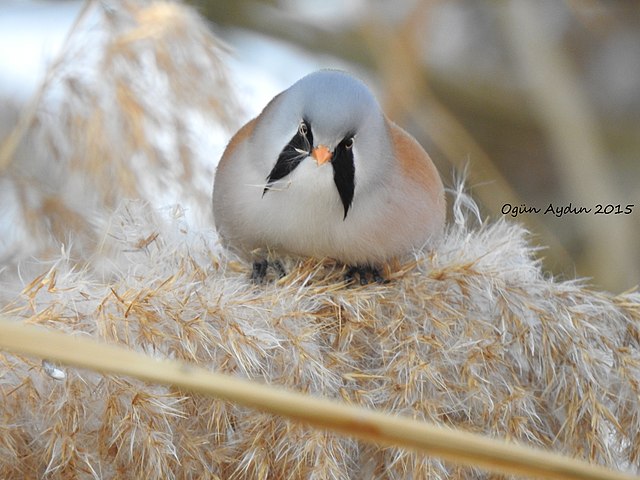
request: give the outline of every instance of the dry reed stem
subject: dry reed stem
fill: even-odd
[[[0,317],[0,344],[4,349],[17,353],[47,358],[67,365],[99,371],[105,374],[126,375],[145,381],[169,385],[193,392],[211,396],[254,408],[375,443],[410,448],[470,466],[480,466],[496,473],[507,473],[563,480],[630,480],[637,477],[615,472],[572,459],[479,436],[397,416],[393,416],[325,400],[215,373],[185,362],[156,359],[119,347],[57,332],[38,329],[10,319]],[[180,410],[176,409],[174,415],[184,418]],[[137,402],[150,402],[151,398],[144,400],[138,398]]]

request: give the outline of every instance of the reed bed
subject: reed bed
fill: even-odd
[[[101,280],[91,268],[80,269],[67,257],[62,257],[24,285],[22,293],[1,312],[26,323],[77,335],[85,335],[159,358],[186,360],[206,369],[372,409],[551,450],[616,469],[637,471],[639,433],[638,404],[640,299],[636,292],[615,296],[590,290],[578,282],[556,282],[542,274],[521,226],[501,221],[480,227],[452,226],[439,247],[389,271],[391,284],[349,288],[341,282],[342,268],[329,261],[290,261],[290,273],[279,282],[259,287],[249,282],[249,267],[219,253],[212,232],[188,230],[180,218],[170,221],[139,200],[115,212],[108,237],[112,240],[111,276]],[[94,470],[100,478],[126,477],[187,478],[210,475],[230,478],[485,478],[481,470],[465,469],[426,455],[395,448],[374,446],[178,388],[154,385],[126,377],[52,366],[64,376],[51,374],[53,368],[21,356],[3,354],[3,476],[89,477]]]
[[[156,358],[187,361],[207,370],[373,410],[548,450],[613,469],[640,474],[640,294],[634,291],[617,295],[594,290],[581,280],[559,281],[543,271],[532,236],[517,222],[481,220],[472,199],[460,189],[450,192],[451,220],[443,240],[432,249],[386,267],[389,284],[349,287],[342,282],[344,268],[328,259],[286,259],[287,276],[260,286],[249,282],[250,267],[220,249],[208,211],[212,166],[198,146],[197,125],[228,124],[235,108],[224,70],[224,50],[197,14],[178,3],[122,2],[122,8],[104,10],[96,3],[86,17],[101,27],[78,31],[81,39],[101,40],[95,49],[79,49],[72,35],[67,52],[43,87],[40,106],[22,122],[0,180],[10,187],[0,193],[17,207],[7,211],[19,232],[0,251],[1,317],[75,336],[89,338]],[[496,478],[484,470],[395,446],[368,443],[177,386],[151,383],[116,373],[90,371],[0,351],[0,392],[4,406],[0,426],[0,478],[218,478],[222,479],[319,478]],[[164,207],[172,195],[180,201]]]

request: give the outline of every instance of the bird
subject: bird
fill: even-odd
[[[262,283],[270,266],[282,277],[286,273],[277,256],[331,258],[346,266],[345,280],[367,284],[370,276],[375,282],[386,282],[380,272],[384,264],[435,244],[445,228],[445,198],[442,180],[429,155],[413,137],[387,117],[372,92],[364,82],[344,71],[324,69],[308,74],[274,97],[257,116],[241,127],[228,143],[216,168],[212,199],[214,222],[222,245],[253,263],[252,278]]]

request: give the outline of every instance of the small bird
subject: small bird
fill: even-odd
[[[445,221],[445,201],[442,181],[429,156],[412,136],[386,117],[374,96],[364,83],[344,72],[333,70],[320,70],[304,77],[272,99],[258,116],[247,123],[232,137],[221,158],[215,176],[213,194],[214,219],[222,244],[254,263],[252,278],[262,282],[270,265],[283,276],[285,272],[280,262],[271,260],[274,254],[336,259],[348,267],[345,279],[354,280],[357,273],[361,284],[367,284],[369,275],[377,282],[384,281],[379,270],[385,263],[432,244],[442,233]]]

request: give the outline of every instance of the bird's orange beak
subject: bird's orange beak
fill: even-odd
[[[322,145],[319,145],[313,149],[311,155],[316,161],[319,166],[331,160],[332,154],[326,146]]]

